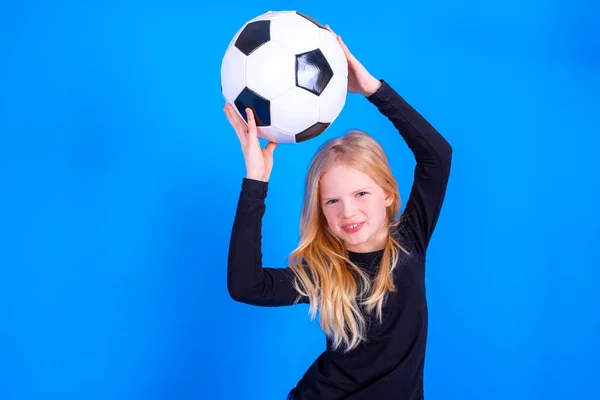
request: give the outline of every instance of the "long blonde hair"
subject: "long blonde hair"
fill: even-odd
[[[346,353],[366,339],[367,319],[366,313],[376,312],[378,320],[382,322],[382,310],[388,292],[395,291],[392,272],[400,256],[399,250],[409,254],[395,239],[393,233],[399,222],[397,218],[401,205],[401,200],[397,183],[393,175],[383,148],[376,140],[363,131],[351,130],[343,136],[328,140],[318,149],[309,166],[305,184],[305,194],[301,216],[299,245],[289,256],[289,265],[294,274],[294,286],[301,296],[306,296],[310,302],[309,315],[313,321],[318,310],[321,329],[331,340],[334,350],[343,346]],[[388,222],[388,235],[381,262],[375,279],[372,283],[368,274],[350,261],[347,250],[343,242],[330,232],[320,205],[319,195],[321,178],[328,169],[339,162],[358,170],[368,175],[386,191],[393,194],[393,201],[386,211]]]

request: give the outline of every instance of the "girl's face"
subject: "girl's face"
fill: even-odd
[[[384,249],[387,235],[387,221],[386,208],[393,203],[393,195],[386,192],[367,175],[351,167],[338,163],[331,168],[322,176],[320,184],[320,204],[330,229],[333,233],[345,243],[349,251],[360,252],[369,252]]]

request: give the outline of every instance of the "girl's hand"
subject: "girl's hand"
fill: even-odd
[[[268,182],[269,180],[273,165],[273,153],[278,144],[274,142],[269,142],[265,147],[261,149],[257,134],[257,130],[253,112],[249,107],[246,110],[248,121],[247,125],[229,102],[224,106],[224,111],[231,125],[234,129],[240,142],[245,161],[247,171],[246,178]]]
[[[373,94],[379,89],[381,82],[372,76],[362,64],[353,55],[343,41],[341,37],[332,30],[329,25],[325,27],[335,35],[345,55],[348,62],[348,91],[351,93],[357,93],[368,97]]]

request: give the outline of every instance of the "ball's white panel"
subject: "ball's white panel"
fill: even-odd
[[[290,52],[279,44],[271,41],[256,49],[246,60],[246,86],[269,101],[291,88],[295,86],[295,58],[294,54]]]
[[[271,125],[282,130],[294,135],[303,131],[319,121],[319,100],[317,96],[306,90],[298,87],[294,87],[271,101]]]
[[[347,87],[348,81],[346,76],[338,74],[333,76],[325,89],[318,98],[319,100],[319,105],[320,117],[319,122],[330,123],[336,119],[345,105],[347,94]]]
[[[258,136],[266,140],[284,144],[289,143],[295,143],[295,139],[294,135],[290,134],[279,129],[273,126],[267,126],[265,127],[260,127],[258,130]]]
[[[319,29],[320,37],[320,42],[319,47],[333,71],[334,75],[339,74],[344,76],[348,76],[348,64],[341,46],[334,35],[328,30]]]
[[[271,40],[278,42],[294,54],[299,54],[316,49],[319,45],[320,39],[319,28],[313,23],[307,19],[295,13],[288,13],[279,15],[271,20]]]
[[[258,21],[267,20],[272,19],[281,15],[288,14],[295,14],[295,12],[293,11],[269,11],[260,15],[259,15],[248,21],[248,23]]]
[[[229,46],[223,58],[221,68],[221,83],[223,94],[227,99],[235,100],[244,88],[246,86],[245,77],[245,72],[246,56],[238,49],[234,46]]]

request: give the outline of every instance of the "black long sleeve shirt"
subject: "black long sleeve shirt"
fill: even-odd
[[[299,400],[327,399],[370,400],[417,400],[423,398],[423,375],[428,325],[428,315],[425,288],[425,255],[442,206],[450,171],[452,148],[439,132],[383,80],[379,90],[367,98],[396,128],[414,155],[416,163],[412,188],[398,228],[394,235],[411,254],[400,258],[399,265],[394,270],[395,292],[390,293],[383,308],[383,321],[380,325],[374,316],[369,318],[368,340],[347,354],[332,349],[330,340],[326,339],[326,348],[308,369],[295,388],[295,398]],[[259,306],[282,306],[294,304],[298,294],[292,285],[292,274],[289,268],[267,268],[262,266],[261,231],[268,183],[244,178],[232,230],[228,263],[227,282],[230,295],[237,301]],[[373,276],[381,258],[383,250],[367,253],[349,252],[350,259]],[[301,298],[300,302],[307,302],[307,298]]]

